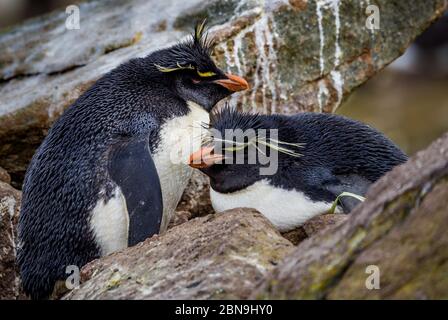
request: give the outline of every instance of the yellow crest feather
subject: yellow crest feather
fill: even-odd
[[[204,28],[206,24],[206,19],[204,19],[201,23],[196,26],[195,34],[195,38],[197,39],[201,39],[204,29]]]

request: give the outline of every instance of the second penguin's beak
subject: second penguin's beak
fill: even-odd
[[[215,80],[214,82],[221,85],[231,91],[234,92],[245,90],[249,88],[249,85],[245,79],[241,77],[234,75],[230,74],[226,74],[227,79],[223,79]]]
[[[191,154],[189,158],[189,166],[190,166],[197,169],[201,169],[209,167],[216,163],[221,162],[225,157],[222,155],[218,154],[214,154],[213,149],[214,151],[214,146],[206,146],[208,147],[203,147],[197,151]]]

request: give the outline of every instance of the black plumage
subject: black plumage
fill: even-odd
[[[249,129],[274,129],[278,130],[278,140],[287,143],[282,145],[296,154],[278,152],[278,169],[274,175],[260,175],[260,167],[265,166],[259,163],[253,164],[234,164],[218,163],[200,169],[210,177],[212,189],[221,193],[230,193],[244,189],[260,180],[265,179],[273,186],[287,190],[297,190],[304,193],[311,201],[322,201],[331,203],[343,192],[350,192],[360,195],[364,195],[369,185],[377,180],[395,166],[407,161],[407,157],[392,141],[376,130],[362,123],[339,115],[318,113],[302,113],[290,116],[277,114],[267,115],[243,113],[227,107],[216,113],[212,113],[210,127],[218,132],[220,136],[225,136],[225,129],[240,129],[244,132]],[[349,212],[357,200],[342,197],[342,204],[344,211]],[[222,147],[228,147],[228,142]],[[247,149],[238,152],[247,152]]]
[[[115,186],[119,186],[125,196],[130,219],[129,228],[129,245],[133,244],[159,231],[162,210],[159,180],[151,157],[160,142],[160,128],[167,120],[188,114],[190,110],[186,102],[191,101],[209,111],[220,100],[234,92],[228,88],[233,80],[217,68],[210,56],[211,43],[206,38],[200,23],[191,39],[166,49],[156,51],[146,57],[133,59],[105,75],[90,88],[56,121],[30,163],[24,181],[22,205],[18,229],[19,237],[18,261],[24,290],[34,298],[44,298],[50,295],[56,281],[66,279],[65,268],[69,265],[82,266],[101,255],[101,249],[89,224],[91,212],[97,203],[102,200],[106,202],[112,197]],[[200,75],[208,71],[206,77]]]

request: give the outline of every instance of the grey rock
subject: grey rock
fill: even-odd
[[[20,291],[20,281],[17,268],[15,262],[17,243],[16,225],[17,225],[20,207],[21,192],[16,190],[9,185],[3,182],[0,182],[0,300],[9,299],[16,299],[23,296]]]
[[[235,209],[218,214],[197,218],[172,228],[160,236],[155,236],[136,246],[92,262],[82,269],[83,282],[79,289],[74,289],[63,299],[243,299],[248,297],[257,283],[286,255],[292,250],[293,245],[279,234],[268,220],[253,209]]]

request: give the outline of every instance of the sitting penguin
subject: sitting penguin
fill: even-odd
[[[288,231],[302,224],[313,216],[328,212],[338,197],[343,193],[357,195],[353,198],[342,196],[336,211],[350,212],[353,207],[359,203],[358,196],[363,196],[370,185],[395,166],[407,161],[407,156],[392,142],[381,133],[364,124],[338,115],[318,113],[303,113],[290,116],[277,114],[273,115],[264,115],[243,113],[227,108],[211,115],[210,129],[204,140],[203,147],[190,155],[190,166],[199,169],[210,177],[210,195],[213,207],[218,212],[238,207],[249,207],[257,209],[269,219],[281,231]],[[267,158],[276,161],[274,169],[267,173],[262,171],[268,167]],[[255,151],[256,157],[249,158],[251,148]],[[231,134],[238,132],[244,134],[243,138]],[[238,154],[242,155],[238,163]]]
[[[226,74],[216,66],[210,56],[212,44],[206,37],[203,23],[197,25],[191,39],[168,48],[154,52],[143,58],[137,58],[121,65],[102,77],[70,106],[54,124],[29,165],[24,182],[22,204],[18,228],[19,245],[18,260],[24,291],[34,299],[45,298],[51,294],[56,282],[67,278],[66,267],[72,265],[81,267],[91,260],[135,244],[166,229],[193,169],[188,166],[188,157],[195,147],[193,129],[209,121],[209,112],[216,103],[234,92],[248,88],[247,82],[238,76]]]

